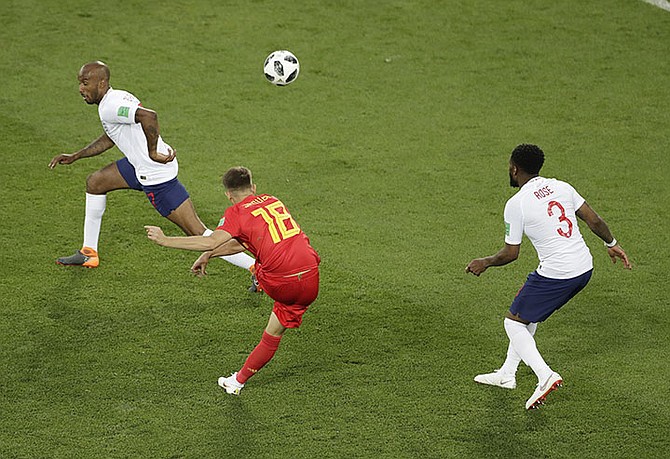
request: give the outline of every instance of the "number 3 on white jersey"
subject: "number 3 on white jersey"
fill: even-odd
[[[556,201],[550,201],[547,208],[548,216],[552,217],[554,213],[553,207],[557,207],[560,211],[559,222],[567,224],[567,232],[562,228],[558,228],[557,231],[559,235],[567,238],[571,237],[573,230],[573,224],[571,220],[566,216],[564,207],[560,203]]]

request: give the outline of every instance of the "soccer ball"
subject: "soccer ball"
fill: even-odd
[[[280,86],[285,86],[296,80],[298,76],[300,67],[299,62],[295,55],[286,50],[279,50],[270,54],[266,59],[264,63],[264,73],[267,80],[273,84]]]

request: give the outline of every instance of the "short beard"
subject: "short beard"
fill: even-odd
[[[510,177],[510,186],[514,188],[518,188],[519,186],[518,181],[513,178],[511,174],[510,173],[509,179]]]

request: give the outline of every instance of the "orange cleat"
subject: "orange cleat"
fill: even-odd
[[[84,247],[71,256],[58,258],[55,262],[60,265],[71,266],[80,266],[88,268],[95,268],[99,266],[99,257],[97,251],[88,247]]]

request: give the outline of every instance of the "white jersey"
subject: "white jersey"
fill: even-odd
[[[511,198],[507,201],[504,212],[506,230],[505,243],[512,245],[520,245],[524,232],[535,248],[540,262],[537,272],[543,276],[556,279],[567,279],[576,277],[590,270],[593,266],[591,254],[581,235],[577,222],[576,211],[586,202],[569,183],[553,179],[549,179],[537,176],[529,181]]]
[[[178,164],[176,159],[168,163],[164,164],[153,161],[148,154],[147,139],[142,128],[141,124],[135,122],[135,114],[141,103],[135,96],[128,92],[120,90],[113,90],[111,86],[99,104],[98,111],[103,128],[106,133],[135,168],[137,178],[142,185],[157,185],[168,181],[176,177],[178,172]],[[157,151],[167,156],[169,147],[159,135],[157,146]]]

